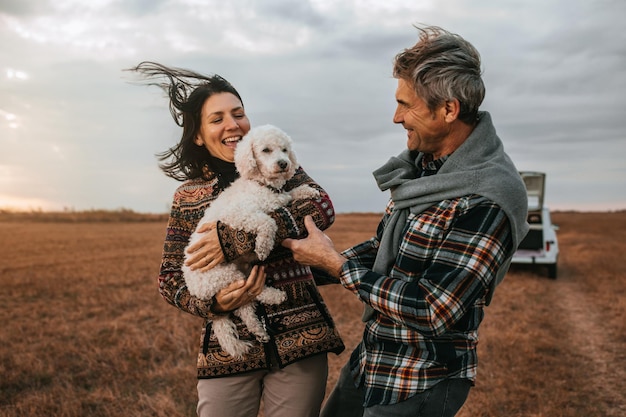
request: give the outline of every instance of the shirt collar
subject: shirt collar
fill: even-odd
[[[449,155],[442,156],[442,157],[434,161],[432,154],[423,154],[421,161],[421,166],[420,177],[426,176],[435,175],[445,162],[448,159]]]

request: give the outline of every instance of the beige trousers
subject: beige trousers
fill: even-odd
[[[318,417],[320,409],[325,393],[326,381],[328,373],[327,355],[323,353],[297,362],[282,369],[275,367],[270,371],[266,370],[228,377],[207,379],[199,379],[197,384],[198,398],[197,412],[199,417],[257,417],[262,400],[264,417]]]

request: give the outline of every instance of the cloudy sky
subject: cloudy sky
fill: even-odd
[[[141,212],[166,212],[177,182],[162,175],[154,155],[174,145],[181,133],[170,117],[165,99],[159,89],[134,84],[137,78],[122,70],[147,60],[224,76],[240,90],[253,125],[273,123],[291,135],[303,167],[329,192],[338,212],[382,211],[388,196],[377,189],[370,172],[406,147],[405,131],[392,123],[396,81],[390,76],[393,55],[418,40],[414,24],[436,24],[466,37],[481,51],[487,94],[482,109],[490,112],[506,149],[519,169],[547,172],[546,204],[555,209],[594,210],[626,209],[626,32],[622,28],[626,13],[626,2],[619,0],[315,0],[0,0],[0,207],[49,210],[130,209]]]

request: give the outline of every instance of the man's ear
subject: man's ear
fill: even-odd
[[[447,123],[451,123],[457,119],[460,112],[460,104],[459,100],[455,98],[456,99],[448,100],[446,101],[444,106],[445,112],[445,120]]]

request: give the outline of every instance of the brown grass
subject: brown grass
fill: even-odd
[[[168,214],[158,213],[139,213],[129,209],[121,209],[112,211],[108,210],[98,210],[80,211],[68,210],[56,212],[28,211],[19,211],[0,208],[0,222],[99,222],[105,222],[109,223],[124,222],[150,222],[161,221],[166,222],[168,218]]]
[[[90,212],[84,217],[45,219],[45,212],[16,220],[15,213],[0,213],[1,256],[0,267],[0,416],[195,416],[195,356],[200,320],[168,306],[157,293],[156,280],[165,225],[164,216],[148,217],[125,213]],[[624,318],[626,311],[626,268],[621,258],[626,244],[626,212],[610,213],[561,212],[552,217],[558,225],[561,250],[559,279],[549,280],[541,269],[515,267],[500,287],[481,327],[479,378],[459,416],[510,417],[626,416],[626,333]],[[361,336],[360,302],[338,285],[321,288],[349,349],[338,357],[330,355],[329,390],[338,371]],[[341,214],[329,232],[339,250],[370,237],[379,218],[377,214]]]

